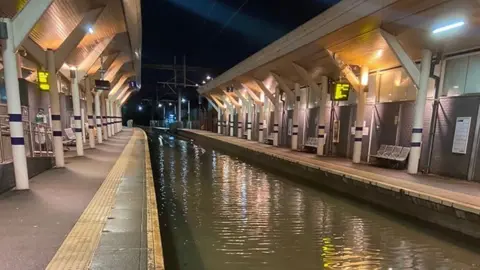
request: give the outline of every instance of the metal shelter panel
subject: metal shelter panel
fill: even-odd
[[[439,107],[437,124],[435,132],[435,138],[433,147],[433,151],[431,171],[432,173],[454,177],[463,179],[467,178],[469,163],[472,149],[479,104],[480,104],[480,97],[474,97],[463,96],[459,97],[451,97],[441,98]],[[452,153],[452,144],[454,140],[455,126],[457,117],[471,117],[471,120],[466,154],[460,154]]]

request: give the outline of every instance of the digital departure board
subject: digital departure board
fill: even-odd
[[[49,79],[49,73],[45,71],[39,71],[37,72],[38,76],[38,83],[40,90],[44,91],[48,91],[50,90]]]
[[[348,100],[349,94],[349,93],[351,86],[349,83],[336,83],[334,88],[333,99],[335,101],[344,101]]]

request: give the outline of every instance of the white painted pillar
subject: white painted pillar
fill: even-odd
[[[291,146],[292,151],[293,150],[298,150],[298,133],[299,129],[298,122],[298,115],[300,108],[300,85],[297,83],[295,83],[295,87],[294,98],[295,98],[294,102],[294,106],[292,124]]]
[[[264,143],[264,136],[265,122],[264,120],[265,116],[265,102],[268,102],[265,100],[263,105],[259,105],[259,124],[258,122],[259,128],[259,135],[258,140],[260,143]]]
[[[82,138],[84,145],[86,142],[86,138],[85,121],[85,109],[83,108],[79,109],[81,110],[81,122],[82,134]]]
[[[87,110],[88,128],[89,144],[90,148],[95,148],[94,126],[93,112],[92,107],[92,96],[91,89],[90,78],[87,76],[85,80],[85,86],[86,104]]]
[[[234,116],[233,109],[232,109],[229,114],[229,123],[230,133],[229,135],[233,137],[234,135]]]
[[[424,49],[422,52],[422,57],[420,75],[419,88],[417,94],[414,110],[414,115],[412,133],[411,144],[411,148],[408,163],[408,173],[412,174],[416,174],[418,170],[421,152],[422,138],[423,127],[426,98],[427,98],[428,82],[430,74],[432,55],[431,51]]]
[[[222,130],[222,115],[220,111],[218,111],[217,114],[217,133],[219,134],[223,133],[221,132]]]
[[[325,135],[325,114],[328,90],[328,79],[326,76],[322,76],[321,80],[320,95],[321,98],[319,106],[318,118],[317,149],[317,155],[322,156],[324,155]]]
[[[59,94],[55,61],[54,51],[50,50],[46,50],[47,62],[47,67],[49,74],[49,78],[48,78],[50,89],[50,102],[51,112],[52,126],[53,144],[55,160],[55,165],[57,168],[61,168],[65,166],[64,160],[63,143],[63,136],[61,120],[60,103],[59,98]]]
[[[76,145],[77,156],[83,156],[84,154],[83,143],[81,121],[80,98],[78,83],[77,72],[76,68],[70,70],[71,86],[72,97],[73,109],[75,127]]]
[[[243,134],[243,129],[244,113],[244,109],[245,105],[242,104],[242,106],[239,110],[237,114],[238,118],[237,125],[238,133],[237,131],[237,136],[238,138],[242,138]]]
[[[101,97],[102,91],[96,91],[95,94],[95,114],[97,137],[97,141],[99,144],[103,143],[103,127],[102,123],[101,104]]]
[[[247,106],[248,106],[247,115],[247,140],[252,140],[252,127],[253,111],[253,102],[251,98],[249,98],[249,102]]]
[[[24,190],[29,189],[29,182],[25,146],[20,98],[18,75],[16,56],[15,53],[13,25],[10,19],[3,19],[7,26],[8,37],[4,42],[5,45],[1,46],[3,59],[5,84],[6,88],[7,102],[7,106],[9,117],[10,136],[11,136],[12,151],[16,188],[18,190]]]
[[[102,128],[103,140],[107,140],[109,136],[108,137],[107,126],[107,121],[106,116],[107,118],[106,109],[106,101],[104,95],[103,95],[100,97],[101,101],[101,106],[102,124]]]
[[[281,98],[279,88],[277,87],[276,89],[274,109],[274,117],[273,122],[274,120],[273,127],[273,146],[277,146],[278,148],[279,142],[279,128],[280,110]]]
[[[356,111],[355,132],[354,140],[353,159],[353,163],[360,163],[361,161],[362,144],[363,134],[364,112],[365,108],[366,98],[367,93],[364,90],[368,83],[368,67],[362,65],[360,83],[362,87],[357,93],[357,107]]]
[[[111,128],[111,112],[110,103],[108,97],[105,97],[105,101],[106,117],[106,125],[107,133],[108,137],[112,137],[113,136]]]

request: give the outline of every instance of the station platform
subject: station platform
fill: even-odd
[[[31,190],[25,191],[11,191],[0,195],[0,260],[4,269],[163,269],[163,262],[156,204],[146,135],[140,129],[125,129],[94,149],[86,149],[84,157],[76,157],[74,150],[66,153],[66,168],[48,170],[30,179]]]
[[[257,142],[200,130],[192,130],[182,129],[179,134],[195,139],[202,137],[215,142],[222,142],[248,150],[251,159],[259,159],[260,155],[254,157],[251,153],[260,153],[265,157],[272,157],[278,160],[287,161],[292,164],[296,164],[305,171],[297,170],[298,173],[308,174],[312,170],[320,170],[324,177],[314,176],[325,184],[354,196],[364,199],[388,208],[396,207],[398,211],[402,210],[402,205],[393,206],[384,204],[380,199],[387,191],[391,191],[391,202],[397,204],[401,202],[400,198],[409,197],[409,201],[417,205],[417,209],[407,214],[459,231],[468,235],[475,234],[476,239],[479,235],[474,232],[466,232],[479,224],[480,206],[480,183],[431,175],[409,175],[406,171],[382,168],[366,164],[353,164],[348,158],[320,157],[315,154],[297,151],[285,148],[281,148]],[[336,177],[340,180],[352,180],[351,186],[357,185],[358,191],[353,188],[347,191],[345,187],[339,188],[337,183],[333,183],[332,178],[326,179],[324,172]],[[429,208],[434,211],[447,212],[449,218],[453,216],[453,219],[447,221],[438,220],[446,217],[424,212],[425,217],[421,217],[423,207]],[[471,218],[475,226],[469,223],[467,229],[458,224]],[[367,190],[370,186],[370,191],[363,191],[359,188],[361,183]],[[234,150],[242,156],[242,150]],[[364,198],[367,196],[375,196],[379,198]],[[367,193],[382,189],[376,193]],[[448,224],[438,224],[442,222],[448,222]],[[407,204],[403,206],[407,210]],[[282,163],[287,167],[287,163]]]

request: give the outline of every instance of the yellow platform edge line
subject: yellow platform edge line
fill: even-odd
[[[156,198],[156,194],[152,172],[150,155],[148,142],[148,138],[145,132],[143,131],[145,142],[145,176],[147,191],[147,226],[148,266],[148,270],[163,270],[166,268],[164,266],[163,251],[161,239],[158,211]]]
[[[136,130],[135,130],[126,146],[112,168],[88,205],[46,268],[47,269],[88,269],[93,257],[94,253],[98,246],[100,239],[101,233],[106,223],[111,210],[114,205],[118,187],[121,181],[121,178],[124,173],[128,161],[134,148],[135,142],[142,135]]]

